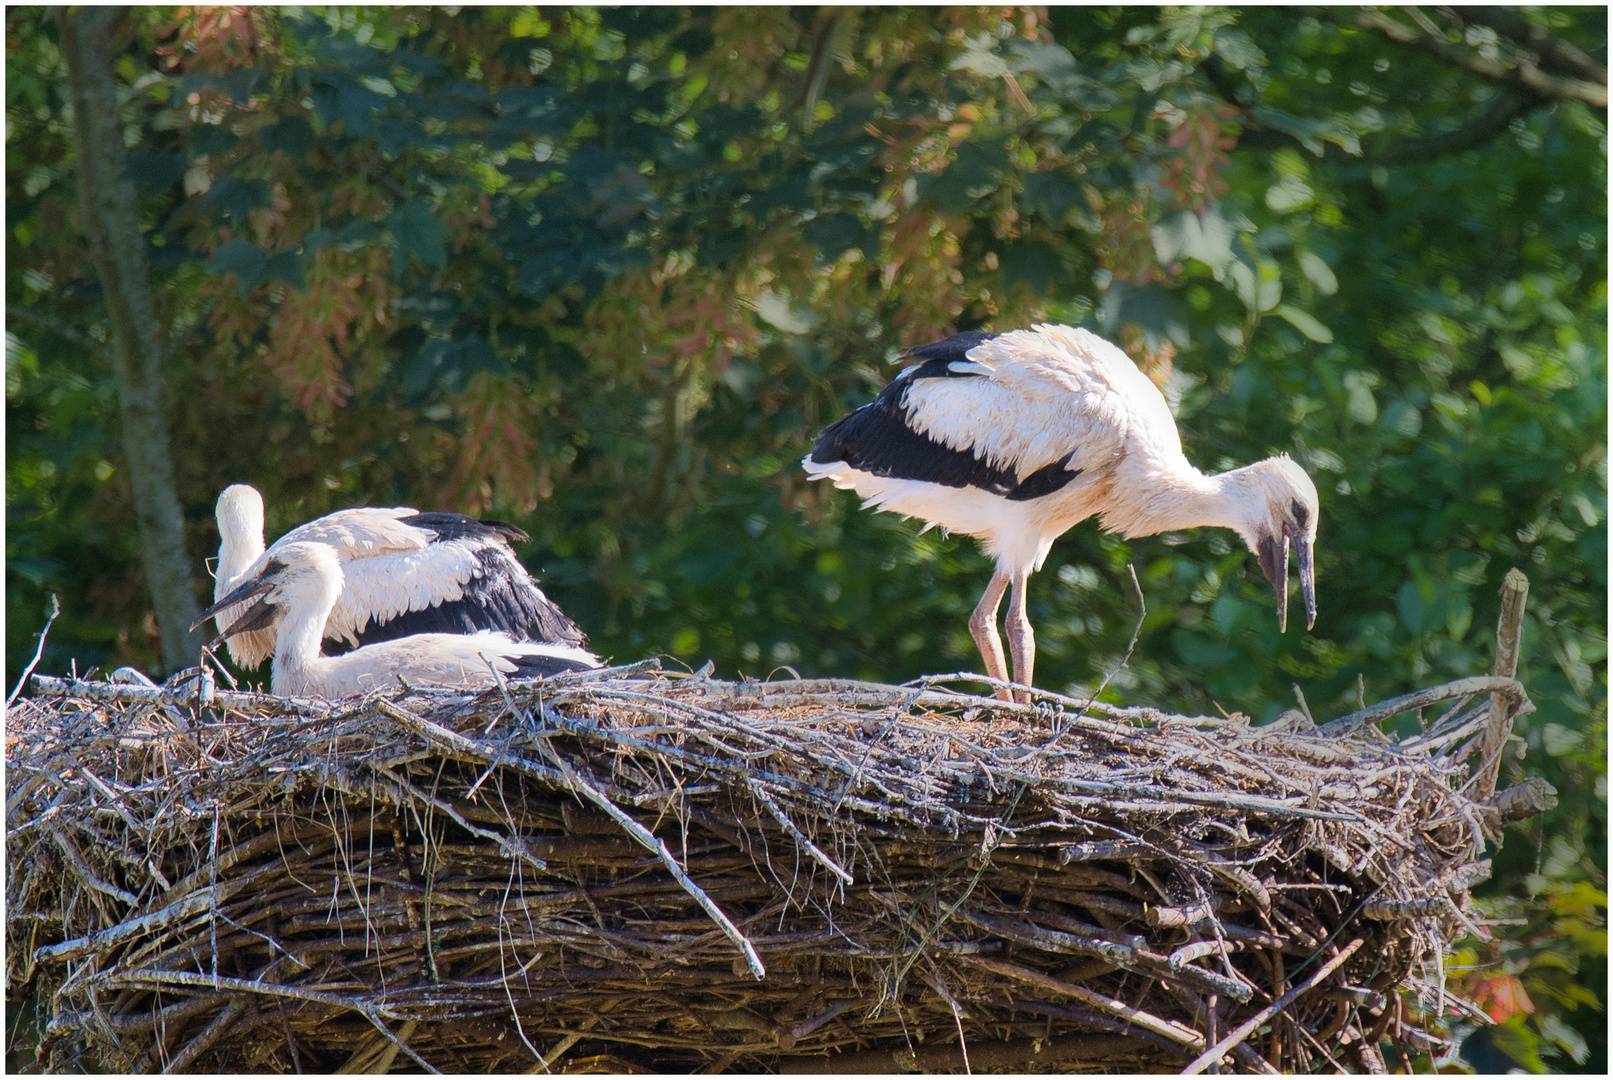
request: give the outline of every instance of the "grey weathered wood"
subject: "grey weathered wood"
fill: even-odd
[[[1323,736],[1336,737],[1353,733],[1367,726],[1393,717],[1399,714],[1460,697],[1487,693],[1501,696],[1503,700],[1513,703],[1513,708],[1521,710],[1528,699],[1522,686],[1511,677],[1473,676],[1387,700],[1319,725],[1318,732]]]
[[[112,29],[125,14],[118,8],[86,7],[62,15],[62,41],[72,92],[74,136],[82,226],[101,285],[115,347],[109,351],[118,386],[122,441],[141,541],[145,574],[162,637],[163,663],[171,671],[195,659],[205,637],[189,629],[198,611],[183,534],[183,522],[162,395],[162,351],[133,182],[123,175],[125,150],[116,82],[113,73]]]
[[[1496,653],[1492,675],[1511,679],[1515,676],[1519,654],[1522,624],[1529,585],[1528,579],[1519,569],[1511,568],[1506,574],[1501,591],[1501,604],[1498,620]],[[1501,760],[1501,752],[1511,728],[1511,720],[1515,714],[1499,696],[1492,694],[1489,726],[1486,730],[1478,773],[1478,789],[1475,796],[1480,800],[1488,799],[1495,791]]]
[[[1497,813],[1504,824],[1517,821],[1554,808],[1558,803],[1557,792],[1551,784],[1541,777],[1528,777],[1519,783],[1496,793],[1490,801],[1490,805]]]

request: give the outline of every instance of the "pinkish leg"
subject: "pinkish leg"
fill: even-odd
[[[997,615],[1001,600],[1010,579],[998,569],[991,579],[969,621],[969,629],[982,655],[988,675],[1006,682],[1010,679],[1000,638],[996,627]],[[996,697],[1009,702],[1014,699],[1007,689],[996,689]]]
[[[1014,574],[1011,580],[1012,590],[1006,624],[1014,670],[1014,682],[1026,687],[1032,686],[1035,652],[1034,632],[1027,611],[1027,598],[1029,569],[1024,569]],[[1029,690],[1016,691],[1017,700],[1030,703]]]

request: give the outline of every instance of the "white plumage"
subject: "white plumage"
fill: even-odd
[[[263,502],[256,489],[239,483],[221,493],[215,510],[221,539],[214,592],[217,601],[258,570],[264,559],[292,543],[320,543],[332,549],[342,566],[344,586],[325,627],[324,653],[333,655],[361,645],[421,632],[468,633],[484,629],[506,632],[511,638],[581,646],[585,636],[544,593],[515,556],[510,540],[527,538],[512,526],[446,513],[423,513],[410,507],[346,509],[293,528],[265,552]],[[274,652],[274,634],[264,627],[236,626],[245,609],[235,605],[218,612],[219,631],[234,630],[228,641],[233,658],[244,667],[257,667]]]
[[[330,618],[344,592],[344,572],[336,548],[324,542],[299,541],[279,544],[258,562],[257,569],[198,618],[197,625],[220,610],[249,604],[240,623],[271,626],[275,642],[271,687],[276,694],[333,698],[395,687],[403,680],[412,685],[471,687],[495,682],[494,670],[509,677],[527,677],[600,667],[595,655],[571,645],[517,641],[502,632],[482,631],[469,634],[422,633],[368,645],[335,657],[321,655],[321,644]]]
[[[978,538],[998,568],[969,624],[991,676],[1008,679],[995,619],[1004,590],[1013,585],[1008,625],[1016,681],[1029,687],[1034,666],[1034,637],[1025,608],[1025,581],[1042,564],[1055,538],[1095,513],[1104,527],[1130,538],[1183,528],[1216,526],[1234,529],[1260,557],[1262,569],[1279,594],[1279,624],[1286,629],[1288,547],[1295,541],[1309,626],[1315,615],[1312,551],[1319,517],[1316,491],[1306,472],[1284,455],[1209,477],[1187,462],[1170,409],[1158,389],[1117,347],[1081,328],[1043,325],[997,335],[970,331],[907,352],[918,363],[905,369],[872,402],[824,430],[802,464],[812,479],[827,479],[862,496],[865,504]]]

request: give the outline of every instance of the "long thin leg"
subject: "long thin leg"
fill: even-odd
[[[1002,646],[996,625],[1000,602],[1009,582],[1009,577],[999,569],[992,577],[969,621],[969,629],[982,655],[988,676],[1007,682],[1009,676]],[[1003,700],[1014,700],[1007,689],[997,689],[996,696]]]
[[[1030,570],[1026,568],[1016,572],[1011,578],[1012,590],[1006,624],[1014,670],[1014,682],[1027,687],[1032,686],[1035,652],[1034,632],[1027,611],[1027,595]],[[1030,694],[1026,691],[1017,691],[1018,701],[1030,703]]]

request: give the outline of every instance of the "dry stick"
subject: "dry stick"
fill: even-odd
[[[242,997],[235,997],[195,1038],[165,1064],[163,1071],[170,1073],[182,1073],[218,1041],[247,1009],[247,1000]]]
[[[1515,679],[1492,676],[1472,676],[1387,700],[1367,708],[1332,720],[1318,726],[1318,734],[1331,738],[1352,734],[1364,727],[1405,712],[1466,695],[1497,694],[1517,702],[1519,711],[1527,705],[1529,699],[1523,688]]]
[[[41,658],[49,630],[60,613],[60,604],[56,594],[52,593],[50,599],[50,607],[47,613],[47,622],[39,634],[39,642],[34,656],[25,669],[6,701],[6,709],[10,708]]]
[[[540,1071],[549,1072],[569,1050],[597,1025],[599,1018],[593,1017],[581,1022],[576,1030],[564,1036],[545,1054],[539,1054],[537,1063],[525,1072],[531,1075]]]
[[[377,777],[396,786],[396,792],[406,792],[423,803],[430,805],[446,814],[457,824],[468,832],[493,843],[508,856],[526,862],[539,872],[547,869],[547,863],[530,852],[521,837],[507,837],[494,831],[480,828],[465,819],[451,804],[428,793],[421,791],[408,781],[385,770],[373,769]],[[488,768],[495,768],[500,762],[496,759]]]
[[[159,989],[165,985],[213,988],[216,984],[221,989],[308,1001],[360,1013],[415,1062],[428,1072],[441,1074],[437,1069],[400,1041],[385,1025],[381,1018],[388,1012],[386,1006],[332,993],[235,977],[214,977],[196,972],[142,969],[119,973],[111,972],[95,977],[92,982],[110,988],[129,988]]]
[[[919,941],[911,955],[899,967],[894,980],[895,993],[899,993],[906,976],[915,962],[919,959],[930,940],[972,895],[991,864],[992,849],[984,850],[980,866],[964,891],[945,911],[941,913]],[[1022,783],[997,823],[997,828],[1004,828],[1027,789],[1027,785]]]
[[[767,793],[760,783],[751,779],[748,784],[752,793],[772,814],[782,827],[806,849],[810,856],[841,880],[847,886],[854,885],[854,878],[821,850],[796,826],[786,816],[781,809]]]
[[[68,836],[59,828],[51,828],[50,835],[77,872],[82,881],[93,890],[123,902],[132,908],[138,906],[138,898],[124,890],[101,880],[90,868]]]
[[[962,1021],[964,1011],[947,988],[933,962],[931,962],[929,984],[950,1008],[959,1035],[959,1046],[965,1074],[972,1075],[973,1071],[970,1064],[967,1044]]]
[[[209,910],[213,904],[214,891],[208,890],[194,894],[147,915],[108,927],[85,936],[41,947],[34,952],[35,962],[65,962],[79,959],[145,932],[165,929]],[[256,872],[222,885],[226,898],[238,891],[257,876]]]
[[[1176,1022],[1166,1020],[1127,1005],[1122,1001],[1022,966],[982,956],[963,956],[962,960],[970,965],[1030,984],[1051,992],[1076,999],[1158,1035],[1191,1049],[1204,1045],[1205,1040],[1197,1033]]]
[[[1501,601],[1497,632],[1497,647],[1492,675],[1511,679],[1515,675],[1518,661],[1522,623],[1529,586],[1528,578],[1519,569],[1511,568],[1506,574],[1501,591]],[[1494,794],[1501,762],[1501,752],[1510,729],[1510,722],[1517,711],[1508,708],[1498,695],[1492,694],[1490,702],[1490,721],[1485,733],[1482,756],[1477,770],[1478,785],[1475,797],[1479,801],[1487,800]]]
[[[420,1021],[410,1020],[402,1023],[395,1036],[393,1045],[384,1048],[376,1060],[365,1065],[363,1071],[370,1074],[388,1074],[401,1048],[405,1045],[401,1041],[412,1036]]]
[[[1199,1056],[1182,1071],[1181,1075],[1196,1075],[1212,1062],[1217,1062],[1234,1046],[1240,1044],[1262,1024],[1279,1013],[1300,996],[1317,985],[1352,956],[1365,942],[1366,938],[1356,938],[1312,975],[1240,1025],[1213,1047]]]
[[[539,740],[538,748],[564,775],[572,790],[584,795],[613,819],[634,839],[658,856],[676,881],[699,904],[741,951],[753,976],[759,981],[765,977],[766,969],[753,945],[701,888],[689,877],[662,841],[642,825],[615,805],[609,798],[582,777],[543,740]]]
[[[119,684],[35,675],[32,683],[38,695],[49,697],[75,697],[98,702],[145,702],[168,705],[201,706],[200,689],[182,691],[161,687]],[[212,705],[229,709],[266,712],[274,715],[329,716],[328,703],[314,700],[238,691],[214,691]]]
[[[563,673],[544,679],[542,685],[546,687],[568,687],[609,678],[623,677],[648,671],[661,672],[661,663],[658,656],[617,666]],[[523,688],[524,684],[518,681],[514,688]]]

